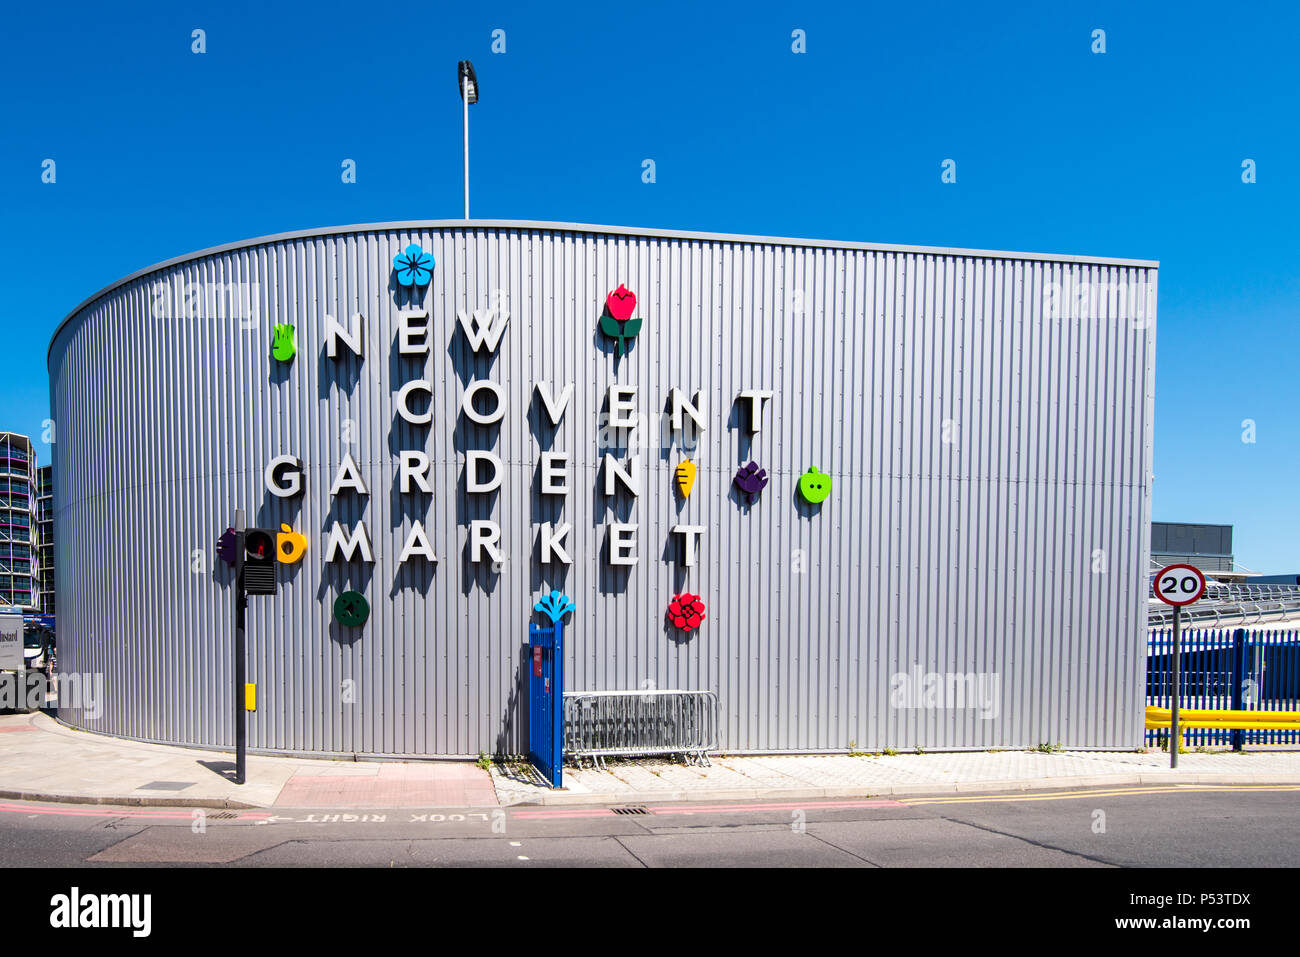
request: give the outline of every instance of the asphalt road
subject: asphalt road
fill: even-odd
[[[181,808],[120,808],[0,801],[0,866],[211,866],[622,867],[732,866],[833,867],[1246,867],[1295,866],[1300,860],[1300,786],[1176,787],[1119,788],[894,800],[881,799],[649,806],[645,813],[624,815],[596,807],[532,807],[464,809],[197,811]]]

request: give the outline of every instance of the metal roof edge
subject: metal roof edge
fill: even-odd
[[[1105,257],[962,248],[870,243],[863,242],[703,232],[681,230],[521,220],[408,220],[402,221],[347,225],[296,230],[226,243],[185,254],[145,267],[98,290],[69,311],[56,328],[47,347],[47,371],[54,343],[72,319],[94,302],[113,291],[146,275],[187,262],[234,250],[299,239],[354,233],[386,232],[429,228],[470,230],[479,229],[497,229],[626,236],[646,238],[773,245],[886,252],[1106,265],[1158,269],[1160,261]]]

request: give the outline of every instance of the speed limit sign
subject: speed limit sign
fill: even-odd
[[[1153,585],[1155,596],[1164,603],[1179,607],[1188,605],[1200,599],[1206,589],[1206,581],[1202,572],[1194,566],[1186,564],[1173,564],[1164,568],[1156,575]]]
[[[1170,702],[1171,716],[1169,744],[1171,768],[1176,769],[1178,765],[1178,755],[1182,742],[1179,719],[1181,691],[1180,684],[1181,661],[1182,657],[1180,631],[1182,608],[1197,601],[1205,593],[1206,583],[1203,573],[1194,566],[1186,564],[1174,564],[1162,568],[1153,581],[1153,593],[1161,601],[1174,607],[1173,614],[1172,647],[1168,656],[1171,664],[1170,685]]]

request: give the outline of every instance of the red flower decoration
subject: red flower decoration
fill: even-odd
[[[625,322],[632,317],[636,304],[636,296],[621,283],[618,288],[607,296],[606,308],[610,315],[619,322]]]
[[[705,618],[705,606],[700,596],[687,593],[675,595],[668,608],[667,613],[676,628],[686,631],[697,629]]]

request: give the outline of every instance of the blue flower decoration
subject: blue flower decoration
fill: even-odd
[[[545,595],[534,605],[534,610],[546,614],[554,625],[567,613],[574,610],[575,606],[574,602],[567,596],[558,591],[552,590],[549,595]]]
[[[415,244],[410,244],[405,250],[394,257],[393,264],[398,284],[405,286],[422,286],[428,284],[436,263],[434,257]]]

